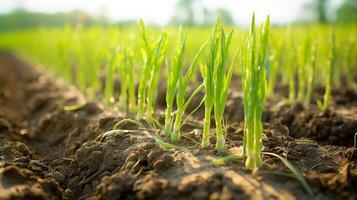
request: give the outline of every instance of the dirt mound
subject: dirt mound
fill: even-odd
[[[357,131],[357,118],[353,119],[343,116],[331,110],[323,112],[314,108],[307,110],[302,107],[303,106],[299,104],[292,107],[287,106],[282,108],[277,114],[277,118],[280,123],[286,125],[289,129],[289,135],[296,138],[309,138],[314,140],[318,142],[322,145],[334,145],[350,147],[354,145],[354,138]]]

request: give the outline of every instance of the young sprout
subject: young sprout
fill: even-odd
[[[355,76],[355,67],[354,63],[356,60],[355,61],[356,56],[354,56],[353,51],[356,45],[356,41],[355,38],[351,38],[349,43],[350,44],[345,46],[347,46],[346,59],[345,61],[346,65],[347,77],[347,81],[349,88],[355,88],[354,78]]]
[[[298,74],[298,89],[297,100],[300,102],[304,102],[304,101],[306,94],[306,87],[308,80],[308,72],[309,74],[310,70],[308,70],[307,62],[309,57],[310,51],[311,46],[310,48],[311,43],[310,38],[311,37],[307,36],[306,37],[303,41],[303,43],[299,48],[297,53],[298,69],[297,68]]]
[[[326,111],[328,107],[330,97],[331,93],[331,90],[333,82],[333,76],[335,65],[335,57],[336,53],[335,44],[335,35],[334,31],[331,31],[329,38],[329,42],[331,46],[330,49],[329,55],[326,67],[324,69],[325,75],[326,73],[325,86],[325,91],[323,99],[323,102],[319,101],[317,101],[317,104],[319,108],[323,111]]]
[[[135,100],[136,102],[135,93],[135,84],[134,75],[135,71],[132,59],[133,59],[131,53],[129,53],[127,49],[123,49],[122,51],[123,57],[121,60],[119,67],[119,74],[121,78],[121,91],[119,101],[120,105],[119,105],[121,109],[131,113],[135,112]]]
[[[119,48],[117,45],[117,47],[112,50],[112,51],[108,53],[108,57],[109,63],[107,63],[106,68],[106,75],[104,91],[104,99],[107,104],[111,104],[114,103],[114,85],[115,81],[114,80],[115,76],[115,72],[119,61],[120,59]]]
[[[208,147],[210,143],[209,139],[210,135],[211,117],[211,113],[213,108],[214,102],[214,82],[213,78],[215,63],[218,55],[219,41],[219,37],[220,31],[219,26],[220,22],[218,20],[211,34],[209,42],[209,47],[208,51],[205,55],[205,64],[200,66],[201,72],[202,74],[205,93],[204,102],[205,108],[204,125],[202,142],[201,147]]]
[[[119,104],[119,108],[123,111],[127,111],[127,103],[128,95],[127,91],[128,87],[127,71],[127,66],[125,62],[124,63],[125,58],[123,57],[118,68],[119,76],[121,77],[120,80],[120,89]]]
[[[179,79],[182,75],[183,69],[183,65],[184,55],[186,43],[186,32],[183,31],[181,27],[180,26],[179,31],[178,38],[176,46],[175,57],[174,55],[172,66],[169,70],[167,82],[166,101],[166,105],[167,105],[165,113],[165,124],[164,131],[166,136],[170,135],[172,131],[172,111],[173,107],[174,99],[176,92]]]
[[[182,117],[188,106],[195,96],[200,92],[203,87],[203,84],[202,84],[194,90],[190,96],[187,100],[185,100],[186,92],[189,84],[192,79],[193,76],[196,71],[198,61],[201,54],[206,44],[203,44],[195,56],[193,61],[189,67],[187,72],[184,76],[180,74],[180,78],[178,82],[178,88],[177,95],[176,99],[177,109],[175,117],[175,121],[173,126],[173,130],[171,134],[171,139],[172,141],[176,141],[180,140],[180,131],[182,124]]]
[[[218,58],[218,62],[216,63],[213,76],[214,76],[214,110],[216,129],[216,145],[215,147],[216,151],[223,151],[225,146],[225,139],[223,131],[223,117],[226,103],[228,95],[228,91],[233,71],[234,60],[231,64],[226,74],[226,63],[229,52],[229,47],[233,31],[231,31],[228,36],[226,34],[222,27],[222,23],[223,22],[219,21],[220,31],[220,52],[219,50],[220,55]],[[234,59],[236,55],[235,53]]]
[[[135,70],[133,58],[133,52],[126,49],[124,49],[124,52],[125,64],[127,67],[127,71],[128,87],[128,101],[129,105],[128,108],[130,113],[134,113],[136,110],[136,105],[135,86],[135,77],[134,79],[135,74]]]
[[[273,95],[275,87],[276,80],[277,74],[277,70],[279,63],[279,59],[277,54],[278,54],[276,50],[273,50],[272,53],[269,58],[270,63],[269,66],[269,77],[268,82],[267,95],[269,96]]]
[[[332,86],[330,87],[334,87],[339,88],[341,85],[341,80],[340,82],[341,76],[341,66],[343,65],[342,62],[341,58],[343,57],[342,53],[343,53],[340,43],[336,42],[336,38],[335,36],[336,34],[334,30],[333,32],[333,48],[335,49],[333,53],[333,60],[334,64],[332,66]]]
[[[154,47],[151,46],[148,40],[147,36],[147,32],[144,23],[140,20],[140,26],[142,41],[142,51],[144,63],[140,80],[139,84],[138,95],[138,105],[137,118],[139,119],[143,118],[145,113],[147,119],[151,121],[154,110],[154,101],[158,84],[162,62],[164,58],[164,54],[166,50],[167,38],[167,34],[165,33],[162,34],[160,39],[155,43]],[[144,111],[146,107],[146,112]]]
[[[305,107],[309,107],[311,100],[313,88],[315,74],[317,59],[317,41],[315,41],[312,47],[311,52],[311,57],[310,62],[311,66],[307,69],[308,71],[307,76],[308,74],[307,81],[307,87],[305,101]]]
[[[290,52],[287,56],[287,61],[286,66],[287,64],[287,73],[289,88],[289,102],[290,104],[294,104],[296,99],[296,86],[295,82],[296,68],[296,53],[294,39],[292,33],[292,29],[293,28],[289,27],[287,36],[288,36],[289,41],[288,44],[288,48],[290,51]]]
[[[281,38],[281,35],[278,35],[271,40],[274,45],[275,48],[272,47],[272,49],[270,53],[269,60],[268,81],[267,96],[272,97],[274,94],[275,87],[278,79],[277,79],[279,74],[283,68],[281,67],[283,64],[286,52],[286,38],[284,39]]]
[[[245,128],[244,141],[244,152],[247,156],[246,161],[246,167],[251,170],[262,165],[261,150],[262,136],[263,132],[262,117],[263,110],[264,108],[266,84],[266,75],[265,62],[268,43],[269,25],[269,15],[267,18],[265,23],[262,27],[258,43],[257,42],[257,37],[255,21],[255,15],[253,14],[252,22],[248,44],[247,58],[246,63],[243,67],[242,76],[242,82],[244,94],[244,124]]]
[[[144,62],[142,72],[140,79],[138,90],[138,105],[137,118],[140,119],[144,117],[145,108],[145,104],[147,89],[147,81],[149,77],[151,72],[152,62],[152,48],[150,44],[149,43],[147,36],[147,31],[144,24],[142,20],[140,20],[140,29],[142,42],[141,45],[142,45],[141,50],[143,57]]]
[[[159,81],[161,73],[161,70],[164,58],[165,58],[165,54],[167,46],[167,33],[162,33],[161,37],[155,46],[153,53],[153,57],[152,68],[149,81],[147,95],[147,104],[146,115],[146,119],[150,120],[153,119],[155,100]]]
[[[225,139],[223,131],[223,117],[225,106],[227,99],[229,86],[231,79],[233,71],[233,61],[226,73],[226,62],[228,57],[229,51],[229,47],[232,35],[232,30],[227,36],[223,28],[221,19],[218,19],[215,26],[210,39],[209,45],[210,45],[208,53],[206,55],[206,61],[205,66],[201,69],[204,80],[204,85],[206,94],[205,97],[205,109],[204,130],[202,142],[202,147],[206,147],[209,145],[210,127],[210,120],[212,108],[214,108],[215,121],[216,127],[216,144],[215,149],[218,151],[223,151],[225,144]]]

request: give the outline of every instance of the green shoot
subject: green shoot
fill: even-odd
[[[78,104],[71,105],[67,106],[65,106],[62,108],[66,111],[76,111],[80,109],[87,104],[85,103],[80,103]]]
[[[354,88],[355,86],[354,80],[355,72],[354,60],[355,58],[353,52],[354,47],[356,46],[356,42],[354,38],[353,37],[350,41],[349,45],[346,45],[348,49],[347,50],[346,55],[347,53],[345,64],[346,62],[347,74],[347,81],[349,88]]]
[[[294,104],[295,103],[296,95],[296,85],[295,81],[296,69],[296,53],[294,39],[292,33],[292,29],[293,28],[289,27],[288,32],[288,37],[289,41],[288,46],[289,50],[292,51],[291,53],[287,55],[287,64],[286,62],[287,68],[287,75],[289,87],[289,102],[290,104]]]
[[[118,47],[111,51],[110,53],[109,51],[108,60],[110,60],[111,61],[107,64],[106,69],[106,75],[104,93],[104,99],[108,105],[114,103],[114,84],[115,70],[117,66],[119,58],[119,52]]]
[[[224,165],[226,162],[235,160],[244,158],[244,156],[242,155],[237,154],[235,155],[230,155],[225,157],[219,158],[212,160],[213,164],[216,165]]]
[[[308,108],[310,104],[312,95],[313,87],[314,80],[316,68],[317,58],[317,41],[315,41],[312,47],[311,52],[311,57],[310,61],[311,65],[309,69],[308,67],[308,71],[307,76],[308,74],[307,83],[307,89],[305,99],[305,107],[307,107]]]
[[[272,43],[276,44],[275,45],[275,49],[272,48],[269,58],[270,63],[269,67],[268,80],[267,97],[268,96],[272,97],[277,83],[277,78],[279,74],[279,70],[283,70],[281,66],[284,60],[285,62],[284,55],[287,53],[285,52],[286,46],[286,39],[281,39],[281,38],[280,34],[277,38],[272,38]]]
[[[330,49],[327,65],[327,66],[324,70],[326,74],[325,84],[325,91],[323,99],[323,102],[319,101],[317,103],[318,107],[323,111],[326,111],[328,107],[331,93],[331,90],[333,82],[333,76],[335,65],[335,35],[334,31],[331,31],[329,38],[331,47],[331,51]]]
[[[231,41],[232,35],[232,30],[227,36],[223,28],[221,19],[218,19],[215,26],[210,39],[209,44],[209,49],[206,54],[205,61],[205,66],[201,67],[201,71],[204,81],[205,93],[205,108],[204,129],[202,143],[202,147],[206,147],[209,146],[210,129],[210,125],[212,108],[214,108],[215,119],[216,129],[216,144],[215,149],[218,151],[223,151],[225,146],[225,139],[223,131],[223,117],[226,103],[228,95],[228,91],[233,71],[234,60],[226,73],[226,64],[229,53],[229,46]]]
[[[269,58],[270,62],[268,86],[267,91],[267,95],[270,96],[274,93],[274,90],[276,82],[277,72],[277,68],[279,64],[277,54],[276,50],[275,52],[274,50]]]
[[[134,113],[136,110],[136,105],[135,86],[135,80],[134,76],[135,72],[133,57],[133,55],[132,51],[129,51],[125,49],[124,50],[125,64],[127,67],[126,66],[127,71],[128,87],[128,104],[129,102],[128,108],[130,113]]]
[[[138,90],[138,105],[137,118],[140,119],[144,117],[145,107],[145,103],[147,91],[147,81],[149,78],[151,70],[152,64],[152,58],[151,53],[152,55],[152,49],[149,43],[147,36],[147,31],[143,22],[144,21],[140,21],[140,28],[142,43],[141,51],[142,51],[144,63],[142,73],[140,79]]]
[[[121,78],[121,91],[119,101],[119,105],[121,109],[127,111],[131,113],[135,112],[136,105],[135,102],[136,101],[135,94],[135,85],[134,74],[135,72],[133,63],[132,58],[133,60],[132,55],[127,49],[123,49],[123,57],[120,64],[119,69],[119,74]]]
[[[310,72],[307,68],[307,63],[310,52],[310,37],[306,37],[304,40],[302,45],[300,45],[300,46],[297,53],[298,69],[297,68],[298,74],[298,88],[297,99],[299,102],[303,102],[305,98],[306,92],[306,87],[308,80],[308,72]]]
[[[147,119],[151,120],[154,109],[154,101],[156,93],[158,81],[160,75],[160,71],[166,48],[167,34],[162,34],[161,38],[156,43],[154,47],[151,46],[148,40],[147,33],[144,23],[140,20],[140,26],[142,42],[142,52],[144,63],[140,79],[138,91],[138,105],[137,118],[139,119],[143,118],[145,113]],[[145,111],[145,106],[146,108],[146,114]]]
[[[220,37],[219,35],[220,41],[220,47],[219,51],[220,55],[217,60],[218,61],[215,65],[213,76],[214,94],[214,109],[216,128],[216,145],[215,147],[216,151],[223,151],[225,146],[225,139],[223,131],[223,117],[226,103],[228,95],[228,91],[233,71],[234,60],[229,68],[226,74],[226,62],[228,55],[229,51],[229,47],[233,31],[231,31],[228,36],[227,36],[222,27],[222,23],[223,22],[219,21]],[[236,55],[235,53],[234,59]]]
[[[155,46],[152,57],[152,68],[151,72],[148,86],[147,91],[147,97],[146,104],[147,102],[146,113],[146,119],[151,120],[153,119],[155,100],[158,85],[160,77],[162,65],[165,55],[167,44],[167,34],[163,33],[158,41]]]
[[[127,78],[127,70],[128,66],[122,61],[118,67],[118,71],[121,78],[120,81],[120,91],[119,102],[119,106],[120,110],[125,111],[127,111],[127,106],[128,92],[127,94],[128,86],[129,82]],[[127,58],[122,58],[122,60],[126,59]]]
[[[156,143],[160,145],[162,148],[167,149],[175,149],[180,150],[182,151],[187,149],[183,147],[182,147],[172,144],[169,143],[162,140],[157,137],[155,137],[155,139]]]
[[[220,21],[218,20],[211,34],[209,42],[209,47],[208,51],[205,56],[205,64],[200,66],[201,72],[203,79],[204,88],[205,92],[205,100],[204,102],[205,108],[204,125],[202,142],[201,146],[204,148],[209,146],[210,142],[209,139],[210,135],[211,117],[211,113],[213,108],[214,102],[214,73],[215,63],[218,56],[219,41],[220,29]]]
[[[251,170],[262,165],[261,152],[261,147],[263,130],[262,119],[262,115],[264,107],[266,84],[266,75],[265,62],[268,43],[269,25],[270,24],[269,17],[267,17],[266,21],[261,30],[260,40],[257,45],[257,41],[255,19],[255,15],[253,14],[247,54],[247,62],[242,70],[242,82],[244,94],[244,124],[245,128],[244,141],[244,153],[247,157],[246,162],[246,167]]]
[[[183,69],[183,65],[184,55],[186,43],[186,34],[182,29],[180,26],[179,33],[176,48],[175,55],[173,59],[172,67],[169,70],[167,84],[166,98],[166,102],[167,106],[165,112],[165,126],[164,131],[166,136],[170,135],[172,131],[172,111],[173,107],[174,99],[176,92],[179,79],[182,75]]]
[[[206,43],[201,46],[201,47],[198,52],[195,56],[193,61],[189,67],[189,68],[185,76],[181,75],[180,76],[178,83],[178,88],[176,100],[177,108],[174,125],[173,124],[173,129],[171,135],[171,139],[172,141],[176,141],[180,140],[180,130],[182,125],[182,121],[183,115],[186,110],[188,106],[196,95],[200,92],[203,87],[203,85],[202,84],[194,90],[190,96],[187,100],[185,100],[186,92],[189,84],[192,79],[192,77],[196,71],[198,61],[201,54],[206,44]]]

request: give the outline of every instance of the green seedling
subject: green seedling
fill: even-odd
[[[261,30],[260,39],[257,43],[257,37],[255,21],[255,15],[253,15],[250,34],[248,43],[247,60],[242,70],[242,82],[244,94],[244,125],[245,129],[244,138],[244,154],[246,157],[246,167],[251,170],[259,167],[262,165],[261,152],[261,147],[263,130],[262,119],[262,115],[264,107],[266,86],[266,75],[265,62],[268,43],[269,25],[270,21],[268,16]]]
[[[176,99],[177,109],[173,126],[173,129],[171,135],[171,139],[172,141],[176,141],[180,140],[180,130],[183,123],[182,122],[183,115],[186,110],[188,106],[196,95],[202,90],[203,86],[203,84],[202,84],[194,90],[187,100],[185,98],[187,89],[188,89],[189,84],[192,79],[192,77],[196,71],[199,58],[205,46],[205,45],[206,44],[202,45],[198,52],[195,56],[185,75],[181,75],[179,80],[178,83],[178,89]]]
[[[158,81],[160,76],[160,71],[166,48],[167,34],[162,34],[160,39],[156,42],[154,46],[149,43],[147,35],[147,31],[143,22],[140,20],[140,27],[142,43],[142,52],[144,63],[140,79],[138,91],[138,105],[137,118],[142,119],[146,113],[146,119],[151,120],[154,110],[154,101],[157,88]]]
[[[324,69],[325,75],[326,73],[325,84],[325,91],[323,99],[323,102],[319,101],[317,103],[318,107],[323,111],[326,111],[328,107],[331,94],[331,92],[333,81],[333,74],[335,66],[335,41],[335,35],[334,31],[331,31],[329,38],[331,49],[329,53],[329,55],[326,67]]]
[[[312,47],[311,52],[311,59],[310,61],[311,65],[309,69],[308,67],[307,80],[307,85],[305,101],[304,105],[308,108],[310,104],[312,95],[314,80],[316,68],[317,60],[317,41],[315,41]]]
[[[201,67],[201,72],[204,80],[205,96],[204,102],[205,104],[204,132],[203,131],[202,147],[206,147],[209,146],[211,112],[214,107],[214,111],[216,130],[216,143],[215,147],[216,151],[223,151],[225,146],[225,137],[223,131],[223,116],[228,95],[228,91],[233,71],[234,60],[231,64],[226,73],[226,65],[229,53],[229,48],[233,31],[232,31],[227,35],[223,28],[221,19],[218,19],[211,35],[209,43],[209,48],[205,58],[205,65]],[[235,59],[236,54],[234,56]]]
[[[170,136],[172,131],[172,113],[174,100],[176,92],[178,88],[179,77],[183,76],[182,75],[183,70],[184,66],[183,65],[186,42],[186,32],[183,31],[181,27],[180,26],[176,47],[175,56],[174,56],[171,68],[169,68],[167,83],[166,100],[166,105],[167,105],[165,113],[165,126],[164,131],[166,136]]]

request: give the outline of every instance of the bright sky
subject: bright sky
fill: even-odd
[[[113,21],[124,20],[135,20],[141,18],[148,22],[152,22],[160,24],[164,24],[169,21],[174,13],[177,0],[0,0],[0,13],[8,12],[17,7],[21,6],[28,10],[46,12],[70,11],[76,9],[84,10],[92,14],[98,14],[102,10],[106,11],[108,17]],[[310,0],[202,0],[203,4],[210,10],[214,10],[221,7],[230,11],[233,16],[236,23],[242,25],[249,23],[253,11],[255,11],[258,21],[262,21],[269,14],[273,23],[284,23],[289,22],[297,18],[300,10],[301,12],[302,6]],[[329,0],[333,7],[337,6],[344,0]]]

